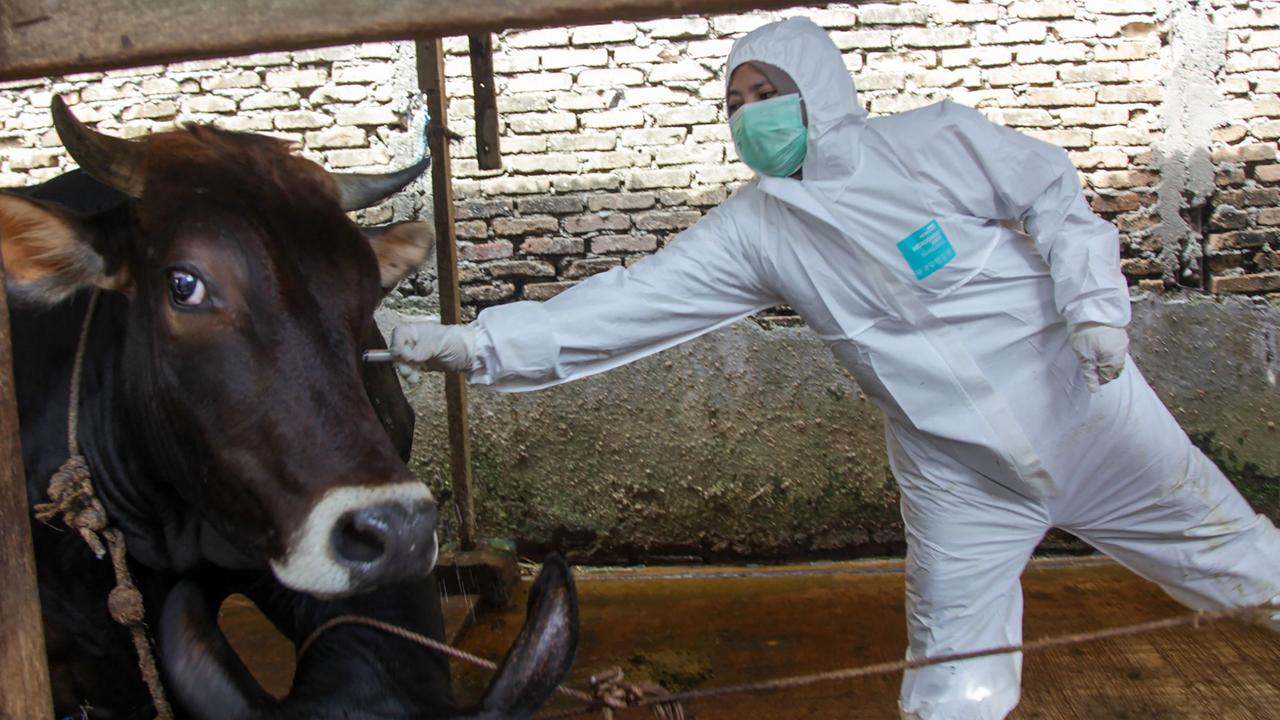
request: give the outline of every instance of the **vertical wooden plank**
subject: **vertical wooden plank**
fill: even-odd
[[[473,82],[477,155],[479,169],[492,170],[501,169],[502,161],[499,143],[498,110],[496,104],[496,90],[494,80],[492,35],[487,33],[469,35],[470,62]]]
[[[461,311],[457,251],[451,178],[451,158],[447,135],[447,101],[443,60],[443,46],[440,38],[417,40],[416,46],[419,89],[426,95],[426,106],[431,118],[428,140],[432,158],[432,186],[437,258],[438,288],[441,310],[441,321],[446,324],[461,323]],[[449,429],[451,480],[454,501],[460,515],[459,540],[462,551],[472,550],[475,546],[475,516],[471,467],[466,382],[461,373],[445,373],[446,401]]]
[[[25,477],[22,460],[10,340],[11,336],[3,264],[0,259],[0,634],[0,720],[50,720],[53,712],[44,636],[37,586]]]

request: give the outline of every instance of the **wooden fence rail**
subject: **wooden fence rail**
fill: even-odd
[[[726,13],[805,4],[789,0],[219,0],[0,0],[0,81],[268,51],[298,49],[379,40],[453,36],[507,29],[591,24],[620,20],[640,20],[694,14]]]

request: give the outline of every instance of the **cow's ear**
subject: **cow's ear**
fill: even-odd
[[[570,671],[576,652],[579,630],[577,597],[570,569],[562,557],[553,554],[546,559],[530,592],[525,624],[497,672],[482,701],[483,712],[477,717],[496,716],[518,720],[532,717],[551,696]]]
[[[386,290],[390,290],[398,282],[414,272],[426,261],[435,240],[435,234],[431,225],[423,222],[406,222],[390,225],[363,229],[374,251],[379,265],[381,286]]]
[[[120,269],[123,265],[103,256],[98,249],[106,244],[87,218],[55,205],[11,194],[0,193],[0,246],[5,270],[6,288],[15,301],[53,305],[88,286],[120,291],[128,285],[127,273]]]

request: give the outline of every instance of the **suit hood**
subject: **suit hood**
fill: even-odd
[[[858,101],[854,82],[839,50],[824,30],[807,18],[795,17],[765,25],[738,39],[730,52],[725,75],[726,91],[729,80],[737,67],[745,63],[762,62],[787,73],[796,84],[806,109],[808,121],[808,147],[802,173],[806,180],[832,179],[851,172],[856,163],[856,137],[866,121],[866,113]]]

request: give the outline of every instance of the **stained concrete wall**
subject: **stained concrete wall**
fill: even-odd
[[[654,560],[666,558],[806,558],[897,553],[903,547],[896,495],[884,455],[880,415],[812,333],[802,327],[767,328],[747,320],[691,343],[606,374],[535,393],[505,394],[474,388],[470,399],[481,534],[515,538],[527,552],[554,547],[596,560]],[[1274,420],[1280,417],[1280,307],[1248,299],[1163,295],[1137,298],[1132,329],[1135,359],[1171,409],[1192,433],[1213,433],[1211,447],[1261,510],[1280,512],[1280,446]],[[438,376],[410,391],[420,416],[414,468],[446,495],[445,424]]]

